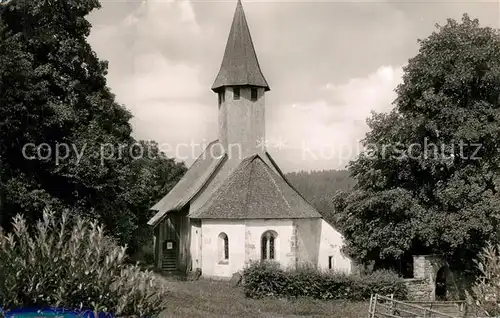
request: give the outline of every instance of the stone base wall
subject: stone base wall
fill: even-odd
[[[427,279],[405,279],[405,284],[408,290],[408,296],[409,300],[416,301],[434,301],[434,284]]]
[[[414,272],[413,277],[417,279],[429,279],[435,282],[437,272],[441,267],[445,266],[446,263],[444,259],[441,255],[414,255],[413,258],[413,270]]]

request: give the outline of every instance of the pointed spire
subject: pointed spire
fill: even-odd
[[[264,87],[267,92],[270,89],[261,71],[255,51],[248,26],[242,5],[240,0],[238,0],[232,24],[227,43],[221,67],[212,87],[214,91],[224,86],[249,85]]]

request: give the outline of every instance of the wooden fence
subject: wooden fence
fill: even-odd
[[[393,295],[385,296],[376,294],[371,296],[369,307],[369,318],[376,318],[393,317],[397,318],[401,317],[436,318],[461,318],[466,317],[467,313],[466,303],[461,301],[437,302],[406,302],[395,300]]]

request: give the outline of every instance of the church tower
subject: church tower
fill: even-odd
[[[270,88],[261,71],[241,2],[238,0],[221,67],[212,87],[213,91],[218,94],[218,109],[219,141],[231,159],[237,156],[241,156],[240,160],[250,155],[265,151],[263,144],[265,137],[265,94]]]
[[[166,272],[199,273],[207,278],[230,277],[243,270],[250,260],[275,260],[281,267],[294,269],[301,264],[309,264],[322,270],[327,268],[350,273],[352,262],[342,255],[343,235],[323,220],[321,215],[291,184],[263,145],[265,140],[265,95],[270,89],[260,69],[241,2],[238,0],[221,67],[212,87],[219,99],[219,138],[210,143],[173,188],[150,209],[157,212],[147,223],[154,228],[155,268]]]

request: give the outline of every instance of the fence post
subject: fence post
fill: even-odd
[[[376,310],[377,300],[377,296],[379,295],[375,294],[374,298],[373,309],[372,314],[372,318],[375,318]]]
[[[369,308],[368,317],[371,318],[372,318],[372,306],[373,298],[373,294],[371,294],[370,299]]]
[[[390,311],[391,315],[394,315],[394,294],[390,294],[391,303],[390,306]]]

